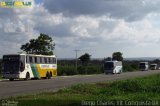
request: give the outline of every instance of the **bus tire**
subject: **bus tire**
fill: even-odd
[[[14,78],[10,78],[9,81],[14,81]]]
[[[50,77],[52,77],[52,72],[50,72]]]
[[[46,75],[46,79],[50,79],[51,77],[49,72],[47,72]]]
[[[28,73],[27,71],[25,80],[29,80],[30,76],[29,71]]]
[[[121,74],[121,69],[120,71],[116,74]]]

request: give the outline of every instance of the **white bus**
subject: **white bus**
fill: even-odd
[[[150,64],[150,69],[152,70],[154,70],[158,69],[157,66],[157,64]]]
[[[9,79],[11,81],[15,79],[23,79],[27,80],[33,78],[37,78],[37,79],[41,78],[45,78],[49,79],[54,76],[57,76],[57,60],[55,55],[51,55],[49,56],[45,55],[41,55],[25,54],[13,54],[9,55],[4,55],[3,58],[3,67],[2,74],[5,79]]]
[[[105,61],[104,66],[104,70],[105,74],[111,73],[115,74],[116,73],[121,73],[123,68],[122,63],[121,61]]]
[[[147,62],[140,62],[139,65],[139,69],[142,71],[147,71],[149,68],[149,63]]]

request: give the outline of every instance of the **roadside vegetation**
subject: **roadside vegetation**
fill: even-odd
[[[112,55],[112,57],[108,57],[100,60],[96,59],[95,60],[91,59],[91,55],[87,53],[86,53],[78,58],[79,59],[78,62],[77,71],[76,68],[76,60],[59,60],[58,63],[58,75],[72,75],[83,74],[81,75],[88,74],[97,74],[104,73],[104,69],[103,65],[105,61],[115,60],[122,61],[123,61],[123,72],[127,72],[130,71],[130,72],[134,71],[138,71],[138,67],[139,61],[130,61],[124,60],[122,55],[124,55],[120,52],[114,52]]]
[[[123,105],[123,106],[126,105],[125,102],[130,101],[136,101],[143,102],[147,101],[150,103],[154,101],[155,105],[160,105],[155,101],[160,101],[160,74],[156,74],[158,75],[153,75],[145,77],[118,81],[104,83],[90,84],[81,84],[75,85],[69,88],[65,88],[60,90],[57,92],[50,92],[42,93],[35,95],[31,95],[12,98],[7,99],[7,100],[14,101],[18,101],[18,106],[57,106],[55,105],[69,106],[73,105],[76,106],[80,106],[85,103],[95,103],[96,104],[101,102],[103,103],[107,102],[108,103],[112,103],[113,105],[117,105],[117,101],[122,101]],[[88,105],[85,106],[89,106],[89,104]]]
[[[139,69],[139,62],[141,61],[123,61],[123,72],[129,72],[138,71]]]
[[[103,73],[103,61],[95,60],[90,60],[87,65],[82,65],[81,61],[78,61],[78,64],[77,69],[76,71],[75,60],[59,60],[58,63],[58,71],[57,71],[59,76],[66,75],[75,75],[79,74],[83,75],[88,74],[98,74]]]
[[[77,71],[75,65],[75,60],[59,60],[58,63],[58,74],[59,76],[66,75],[75,75],[80,74],[84,75],[87,74],[97,74],[104,73],[103,64],[104,64],[104,60],[90,60],[87,66],[85,66],[81,65],[81,61],[78,61],[78,66]],[[130,61],[124,60],[123,63],[123,72],[128,72],[139,71],[139,66],[138,68],[139,61]]]
[[[87,66],[82,65],[81,61],[79,59],[78,62],[78,67],[76,72],[75,60],[59,60],[58,63],[58,74],[59,76],[66,75],[71,75],[84,74],[82,75],[89,74],[97,74],[104,73],[103,65],[105,60],[106,59],[100,59],[102,60],[94,59],[96,60],[92,60],[88,61],[88,62]],[[143,61],[147,61],[145,60],[123,60],[123,72],[128,72],[139,71],[139,62]],[[159,65],[160,63],[160,60],[158,59],[156,59],[148,62],[151,64],[151,63],[155,63]],[[160,67],[160,66],[157,66],[159,67]]]

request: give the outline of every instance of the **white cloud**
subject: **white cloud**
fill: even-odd
[[[40,33],[45,33],[51,35],[55,39],[56,45],[56,52],[59,57],[63,57],[68,56],[72,57],[72,51],[75,49],[80,49],[91,50],[86,52],[94,53],[92,56],[98,57],[102,56],[103,57],[108,55],[115,51],[122,51],[128,56],[134,57],[132,52],[135,51],[131,49],[137,49],[141,54],[136,53],[137,56],[143,56],[144,51],[147,51],[147,49],[160,44],[160,31],[159,29],[160,25],[157,25],[159,19],[154,17],[159,17],[159,9],[156,5],[160,2],[150,4],[149,6],[150,0],[142,1],[142,4],[138,5],[134,5],[131,3],[137,4],[138,1],[126,4],[125,5],[124,0],[122,2],[116,2],[116,4],[112,4],[112,6],[106,9],[107,13],[101,12],[101,15],[97,15],[98,13],[97,9],[89,10],[87,14],[79,8],[75,11],[79,11],[79,15],[66,15],[66,10],[58,10],[55,12],[51,12],[51,7],[47,7],[42,4],[35,4],[33,8],[15,9],[9,9],[5,10],[0,8],[0,13],[2,13],[2,17],[0,17],[0,37],[1,37],[0,41],[1,45],[0,44],[1,55],[6,53],[10,53],[19,51],[20,45],[26,43],[30,39],[36,38]],[[116,7],[116,9],[111,7],[117,6],[120,3],[120,8]],[[125,13],[114,14],[121,11]],[[95,8],[99,8],[99,2]],[[129,10],[124,11],[124,9],[128,9],[130,6]],[[76,12],[72,10],[67,12]],[[49,3],[52,1],[44,1]],[[157,7],[151,7],[155,5]],[[127,21],[131,19],[133,21]],[[153,54],[154,56],[154,52],[150,52]],[[68,9],[70,10],[74,8]],[[140,11],[137,10],[140,9]],[[65,50],[65,52],[62,51]],[[160,51],[157,52],[160,53]]]

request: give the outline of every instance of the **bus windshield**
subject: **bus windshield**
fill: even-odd
[[[140,63],[140,66],[145,66],[145,63]]]
[[[144,63],[140,63],[139,68],[143,68],[142,69],[146,67],[146,64]]]
[[[18,72],[19,71],[20,63],[20,56],[16,55],[5,55],[7,56],[3,56],[3,63],[4,67],[3,71],[4,73],[8,73],[13,74]]]
[[[153,68],[157,66],[158,65],[152,64],[151,63],[150,67]]]
[[[104,68],[107,69],[113,69],[114,67],[114,66],[113,62],[107,62],[104,64]]]

